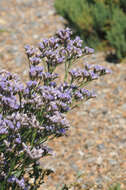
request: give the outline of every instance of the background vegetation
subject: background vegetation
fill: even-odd
[[[59,13],[63,16],[68,20],[70,24],[81,37],[85,42],[88,45],[94,48],[101,49],[108,47],[111,47],[110,50],[115,53],[117,58],[120,60],[126,56],[126,1],[124,0],[59,0],[55,0],[55,6],[58,13]]]

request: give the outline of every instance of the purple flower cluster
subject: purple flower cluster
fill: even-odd
[[[30,146],[28,146],[24,143],[22,143],[23,148],[27,155],[31,160],[38,160],[44,156],[48,154],[51,154],[52,152],[52,150],[45,146],[40,146],[34,147],[32,150]]]
[[[112,72],[111,71],[102,66],[97,65],[93,65],[85,64],[83,69],[73,69],[69,71],[69,73],[71,76],[71,80],[74,81],[79,79],[83,79],[81,80],[87,82],[90,81],[97,79],[102,75],[108,74]]]
[[[41,158],[52,153],[52,150],[43,144],[51,137],[58,137],[65,134],[70,126],[66,118],[66,115],[78,101],[85,100],[96,97],[95,93],[83,88],[87,83],[98,78],[103,75],[111,72],[104,67],[97,65],[93,65],[85,64],[83,69],[70,69],[72,61],[82,56],[83,55],[93,53],[93,49],[86,47],[82,49],[82,40],[78,37],[72,40],[72,31],[68,28],[57,32],[55,36],[41,41],[38,48],[30,47],[29,45],[25,46],[26,53],[29,63],[29,76],[30,80],[24,85],[17,76],[6,71],[0,71],[0,187],[8,190],[8,184],[17,187],[24,190],[28,189],[32,189],[32,187],[28,180],[24,177],[28,172],[29,168],[35,181],[39,181],[40,185],[44,176],[38,167],[36,167],[36,162]],[[65,62],[65,75],[64,80],[60,83],[58,74],[53,72],[58,64],[60,64]],[[37,183],[36,190],[38,187]]]
[[[24,178],[20,179],[20,180],[14,176],[12,176],[8,178],[7,182],[10,184],[17,184],[17,186],[24,190],[28,190],[28,188],[26,188]]]
[[[32,47],[31,47],[28,45],[26,45],[25,48],[26,53],[28,57],[29,58],[33,56],[36,52],[36,50]]]
[[[23,91],[24,87],[22,83],[20,81],[18,77],[14,74],[12,74],[8,72],[3,70],[3,71],[0,72],[0,107],[3,108],[4,112],[8,112],[10,110],[18,110],[20,106],[19,102],[16,97],[16,94],[21,93]]]
[[[90,54],[94,53],[94,49],[90,48],[86,46],[84,49],[84,51],[86,54]]]
[[[87,47],[83,48],[82,47],[82,40],[78,36],[74,39],[72,39],[72,31],[68,28],[67,28],[57,32],[55,36],[48,39],[45,39],[40,42],[38,46],[38,49],[33,49],[35,48],[31,47],[28,45],[25,46],[26,53],[28,57],[30,64],[33,64],[31,65],[35,66],[43,62],[46,62],[47,66],[48,72],[52,72],[55,68],[56,66],[60,64],[80,57],[85,54],[93,53],[93,49]],[[35,68],[31,68],[32,71],[29,73],[34,72],[33,76],[37,72],[39,72],[38,70],[36,71],[35,72]],[[40,72],[41,74],[41,66],[40,68]]]
[[[82,88],[81,89],[75,92],[75,99],[80,100],[87,100],[91,98],[95,98],[96,96],[96,95],[93,90],[92,92],[86,89]]]

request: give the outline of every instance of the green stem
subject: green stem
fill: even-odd
[[[65,64],[65,74],[64,81],[67,81],[68,73],[71,66],[72,60],[68,60],[70,61],[66,61]]]
[[[20,107],[20,112],[21,110],[21,93],[19,91],[19,95]]]
[[[36,128],[33,134],[31,145],[33,147],[36,136],[37,132]]]
[[[67,62],[65,62],[65,74],[64,81],[68,80],[67,79]]]

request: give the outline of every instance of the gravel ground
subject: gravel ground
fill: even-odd
[[[126,63],[119,64],[109,63],[105,61],[105,56],[103,52],[100,52],[79,61],[78,65],[82,67],[82,62],[87,61],[92,64],[101,64],[111,69],[113,73],[109,76],[105,76],[98,80],[93,82],[89,87],[95,89],[97,93],[97,98],[81,104],[81,106],[72,111],[68,116],[72,126],[67,137],[56,139],[49,144],[55,151],[56,156],[42,159],[41,162],[42,166],[54,169],[55,173],[48,177],[47,182],[39,189],[44,190],[60,190],[63,183],[71,184],[75,181],[81,184],[81,187],[71,188],[71,190],[77,189],[90,190],[100,189],[107,190],[110,185],[117,182],[120,183],[123,188],[126,189],[126,92]],[[27,80],[27,69],[26,58],[24,54],[24,45],[28,43],[29,44],[36,45],[41,38],[50,37],[59,29],[63,28],[66,21],[55,13],[53,6],[53,0],[0,0],[0,67],[19,74],[23,80]],[[62,74],[62,65],[59,70]]]

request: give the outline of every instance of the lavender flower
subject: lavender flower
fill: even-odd
[[[43,68],[44,70],[43,66],[31,66],[30,69],[29,74],[31,79],[39,79],[40,77],[40,80],[43,76]]]
[[[98,75],[92,71],[87,72],[89,73],[89,77],[88,78],[89,80],[93,80],[98,79]]]
[[[35,53],[37,51],[32,47],[31,47],[28,45],[26,45],[25,48],[26,53],[28,57],[32,57]]]
[[[20,187],[22,190],[28,190],[28,187],[27,189],[25,183],[24,178],[20,179],[20,180],[14,176],[10,176],[7,181],[8,183],[13,184],[17,184],[19,188]]]
[[[73,69],[69,71],[69,73],[71,76],[73,80],[78,78],[82,77],[82,73],[81,70],[77,69]]]
[[[77,36],[76,37],[74,40],[74,44],[76,47],[81,48],[82,47],[82,43],[83,41],[79,38],[81,37]]]
[[[92,65],[87,63],[84,63],[84,66],[87,71],[91,70],[92,69]]]
[[[90,74],[89,73],[86,69],[83,69],[82,72],[83,79],[87,78],[86,79],[88,78]]]
[[[37,84],[37,81],[29,81],[26,83],[28,88],[32,88],[37,86],[38,82]]]
[[[85,99],[95,98],[96,96],[96,95],[93,91],[91,92],[88,90],[84,88],[81,88],[80,91],[82,93],[83,97],[87,98]]]
[[[59,38],[61,41],[62,42],[66,42],[64,41],[69,40],[72,34],[72,31],[68,28],[61,30],[56,33]]]
[[[90,54],[94,53],[94,49],[90,48],[86,46],[84,49],[84,51],[86,54]]]
[[[2,135],[3,134],[7,134],[8,132],[6,128],[0,128],[0,134]]]
[[[111,70],[107,69],[104,67],[100,65],[96,65],[92,68],[94,69],[94,73],[98,73],[99,75],[110,74],[111,72]]]
[[[16,177],[14,176],[10,176],[12,177],[9,177],[7,181],[9,182],[7,183],[12,183],[12,185],[15,181],[16,183]]]
[[[45,44],[41,42],[37,45],[39,45],[39,48],[42,53],[45,49]]]
[[[21,180],[18,180],[17,178],[16,182],[21,189],[26,190],[27,190],[25,183],[25,181],[23,177]]]
[[[53,73],[45,72],[43,74],[43,79],[45,80],[49,80],[47,79],[52,80],[53,80],[57,78],[58,78],[58,74],[57,73]]]
[[[42,149],[36,150],[38,149],[34,148],[31,150],[30,151],[30,147],[26,146],[25,142],[24,144],[23,142],[22,145],[24,149],[25,153],[26,152],[30,159],[34,160],[38,160],[39,159],[43,156],[44,150]]]
[[[59,41],[59,39],[54,37],[51,37],[49,40],[49,45],[50,47],[55,49],[59,47],[58,43]]]
[[[29,59],[32,65],[38,65],[41,61],[41,59],[40,58],[35,56],[36,57],[32,57]]]
[[[83,100],[83,96],[80,91],[76,91],[75,94],[75,99],[79,100]]]

